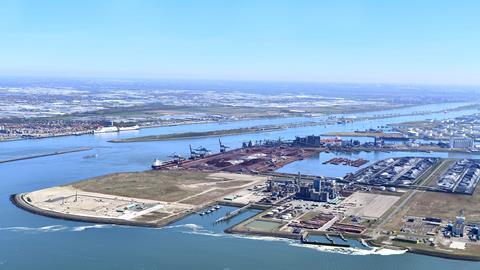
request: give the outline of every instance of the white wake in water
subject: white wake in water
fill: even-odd
[[[235,235],[230,236],[235,237],[246,239],[258,240],[265,241],[279,241],[284,242],[291,246],[297,247],[314,249],[323,252],[327,252],[343,254],[352,255],[400,255],[406,253],[406,250],[397,250],[382,248],[361,249],[352,247],[341,247],[327,246],[317,245],[303,244],[296,240],[281,238],[273,237],[257,236]]]
[[[385,256],[390,255],[400,255],[406,253],[406,250],[397,250],[382,248],[361,249],[350,247],[351,248],[303,244],[295,240],[283,238],[263,236],[253,236],[245,235],[220,233],[209,230],[200,225],[189,223],[190,224],[173,225],[160,228],[155,228],[160,230],[178,228],[185,228],[185,231],[181,231],[182,233],[208,236],[213,237],[222,237],[246,239],[261,241],[272,241],[283,242],[294,247],[308,248],[324,252],[354,255],[381,255]],[[115,225],[101,224],[96,224],[94,225],[90,225],[70,227],[62,225],[54,225],[39,227],[24,227],[20,226],[16,227],[8,227],[0,228],[0,231],[21,232],[43,233],[54,232],[80,232],[92,229],[103,229],[119,227]]]
[[[181,233],[189,234],[193,234],[209,236],[214,237],[220,237],[224,235],[205,229],[203,226],[200,225],[194,224],[189,223],[191,224],[174,225],[165,227],[163,227],[167,229],[174,228],[184,228],[189,229],[185,231],[181,231]]]
[[[406,249],[404,250],[396,250],[384,248],[376,248],[376,253],[374,254],[383,255],[399,255],[404,254],[408,251]]]
[[[196,230],[203,229],[203,226],[195,224],[190,223],[188,224],[173,225],[164,227],[156,228],[157,229],[161,230],[165,229],[180,228],[185,228],[193,230]]]
[[[297,241],[291,239],[275,237],[267,236],[257,236],[247,235],[235,234],[231,234],[227,236],[229,236],[235,238],[246,239],[253,240],[268,241],[285,242],[289,244],[292,243],[296,243]]]
[[[50,225],[52,226],[36,227],[24,227],[20,226],[16,227],[8,227],[0,228],[0,231],[22,232],[51,232],[64,231],[68,229],[68,227],[67,226],[59,225]]]
[[[213,237],[224,237],[246,239],[261,241],[274,241],[287,243],[289,245],[295,247],[308,248],[316,250],[323,252],[327,252],[341,254],[362,256],[367,255],[381,255],[385,256],[390,255],[400,255],[406,253],[406,250],[397,250],[384,248],[380,248],[376,247],[369,249],[363,249],[351,247],[341,247],[327,246],[315,245],[303,244],[295,240],[283,238],[263,236],[254,236],[234,234],[217,233],[206,229],[200,225],[192,224],[183,224],[185,225],[180,225],[165,227],[166,228],[186,228],[191,230],[186,231],[182,231],[182,233],[202,235]]]
[[[222,237],[225,235],[218,233],[217,233],[207,230],[196,230],[188,232],[184,232],[182,233],[190,234],[203,235],[213,237]]]
[[[101,224],[97,224],[95,225],[91,225],[71,227],[66,226],[62,225],[54,225],[39,227],[26,227],[22,226],[10,227],[6,227],[0,228],[0,231],[19,232],[43,233],[56,232],[79,232],[84,231],[90,229],[98,229],[111,228],[115,226],[113,225]]]
[[[99,229],[112,228],[116,225],[102,224],[94,224],[96,225],[80,226],[74,227],[70,230],[72,231],[75,232],[86,231],[84,230],[95,229]]]
[[[352,255],[362,256],[367,255],[400,255],[406,253],[406,250],[397,250],[382,248],[362,249],[351,247],[345,247],[325,246],[319,245],[303,244],[297,242],[289,244],[292,246],[306,248],[314,249],[323,252],[337,253],[341,254]]]

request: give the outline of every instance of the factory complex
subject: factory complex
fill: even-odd
[[[475,141],[480,140],[480,120],[479,118],[480,114],[476,113],[471,115],[466,115],[459,117],[450,119],[417,121],[393,124],[394,130],[408,137],[431,140],[441,140],[448,141],[448,147],[453,148],[466,149],[475,150]]]
[[[471,160],[463,159],[455,161],[451,165],[438,179],[436,184],[439,189],[451,192],[464,193],[472,195],[478,183],[480,176],[480,164],[478,160]]]
[[[237,206],[236,210],[215,221],[224,222],[250,208],[262,209],[259,213],[228,228],[225,232],[297,239],[305,244],[352,247],[351,239],[357,239],[363,248],[379,247],[406,248],[412,251],[447,257],[455,257],[480,260],[480,244],[478,224],[480,224],[480,191],[476,188],[480,175],[480,160],[427,157],[399,157],[383,159],[370,164],[364,159],[333,158],[323,163],[361,168],[342,177],[281,173],[276,171],[287,164],[312,157],[327,149],[327,145],[342,146],[342,141],[338,138],[325,139],[313,135],[305,137],[297,137],[291,141],[276,140],[256,142],[245,142],[241,148],[231,150],[219,140],[220,151],[214,154],[204,147],[189,147],[191,156],[185,157],[175,154],[167,161],[155,160],[149,172],[114,174],[78,182],[66,187],[58,187],[16,195],[11,198],[17,205],[30,211],[45,215],[76,220],[142,226],[163,226],[191,214],[207,216],[224,205]]]
[[[429,170],[439,161],[436,158],[401,157],[403,158],[391,158],[379,161],[353,174],[349,175],[345,178],[348,181],[365,184],[384,186],[407,186],[415,184],[419,180],[421,176]]]

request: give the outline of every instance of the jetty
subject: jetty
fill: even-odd
[[[49,156],[60,155],[77,152],[92,150],[94,148],[88,147],[79,147],[81,148],[77,148],[62,150],[53,152],[37,154],[33,155],[24,156],[7,159],[1,160],[0,159],[0,163],[4,163],[18,161],[31,159],[45,157]]]
[[[216,220],[215,223],[219,223],[224,222],[244,212],[250,208],[252,204],[253,203],[248,203],[248,204],[231,212],[228,213],[224,216]]]

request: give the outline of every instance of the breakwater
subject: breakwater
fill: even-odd
[[[52,152],[25,156],[17,157],[8,159],[0,160],[0,163],[4,163],[18,161],[31,159],[45,157],[50,156],[61,155],[71,153],[86,151],[94,149],[90,147],[81,147],[79,148],[69,149]]]

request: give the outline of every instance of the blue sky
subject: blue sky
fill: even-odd
[[[168,78],[342,82],[384,82],[456,84],[480,84],[480,1],[404,0],[391,1],[333,0],[302,1],[234,0],[214,1],[210,0],[132,1],[111,0],[43,1],[1,0],[0,5],[0,75],[28,75],[149,78]]]

